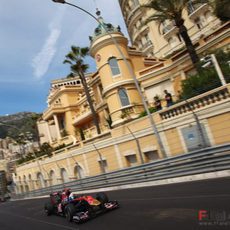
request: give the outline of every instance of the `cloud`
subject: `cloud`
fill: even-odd
[[[49,25],[48,27],[50,31],[49,35],[45,41],[43,46],[40,51],[32,60],[33,73],[34,75],[37,79],[41,79],[46,73],[47,72],[55,54],[57,50],[57,43],[61,33],[61,22],[64,16],[65,10],[65,6],[64,8],[60,8],[56,13],[56,15]]]
[[[32,66],[34,69],[34,76],[39,79],[46,73],[53,58],[56,51],[56,45],[59,37],[61,33],[61,30],[57,29],[52,29],[50,33],[50,34],[45,42],[45,43],[40,52],[36,55],[32,61]]]

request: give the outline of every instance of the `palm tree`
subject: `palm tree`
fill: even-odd
[[[197,54],[194,46],[188,34],[186,26],[184,24],[184,20],[182,16],[183,11],[188,8],[187,7],[189,3],[191,3],[191,0],[151,0],[146,4],[141,7],[152,9],[156,12],[148,18],[146,22],[155,21],[157,21],[160,25],[167,20],[174,22],[175,26],[179,29],[179,33],[181,36],[184,42],[191,59],[194,65],[195,65],[199,62],[199,58]],[[192,2],[194,5],[199,4],[204,2],[201,0],[194,0]]]
[[[98,134],[102,133],[101,132],[99,125],[98,118],[97,114],[93,105],[88,86],[86,81],[85,74],[89,66],[88,65],[84,63],[83,59],[87,56],[89,55],[89,48],[87,47],[79,48],[81,47],[71,46],[71,51],[65,56],[66,58],[63,63],[65,64],[66,63],[70,64],[71,72],[70,76],[78,75],[82,83],[89,106],[92,113],[93,118],[93,122],[96,128]]]

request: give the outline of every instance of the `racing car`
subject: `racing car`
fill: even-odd
[[[93,218],[102,213],[118,208],[120,206],[116,200],[112,201],[109,201],[108,197],[104,192],[97,193],[94,197],[90,195],[78,195],[71,193],[70,189],[64,189],[62,193],[58,192],[54,192],[50,194],[49,201],[45,203],[44,209],[47,216],[54,214],[66,217],[67,221],[71,222],[73,221],[77,223],[81,223]]]

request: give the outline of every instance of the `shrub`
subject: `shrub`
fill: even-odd
[[[140,118],[145,116],[148,114],[146,113],[148,112],[144,111],[140,113],[138,117]],[[150,113],[153,113],[157,111],[155,107],[150,107],[149,110]]]
[[[221,84],[218,76],[216,72],[213,68],[209,69],[200,70],[199,73],[188,77],[183,81],[182,82],[181,89],[182,87],[182,92],[180,96],[180,98],[185,99],[187,99],[198,95],[213,89],[217,87],[221,86]]]

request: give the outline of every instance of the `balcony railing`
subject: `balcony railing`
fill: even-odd
[[[83,111],[80,112],[82,113],[78,113],[73,119],[73,123],[74,125],[79,124],[79,123],[84,121],[84,120],[89,118],[91,115],[92,117],[92,113],[90,109],[86,109]]]
[[[191,1],[188,5],[187,9],[189,17],[191,18],[193,17],[195,18],[197,14],[198,14],[203,10],[205,10],[208,6],[209,5],[200,3],[196,4],[193,4]]]
[[[194,44],[198,41],[201,36],[203,36],[205,41],[207,41],[219,36],[220,36],[221,33],[226,32],[228,27],[229,27],[229,23],[225,23],[225,24],[221,26],[221,24],[219,20],[215,18],[215,19],[211,21],[201,29],[198,32],[195,25],[192,26],[188,28],[188,32]],[[171,48],[169,43],[162,47],[154,53],[156,57],[165,57],[173,53],[174,51],[179,50],[184,46],[184,42],[182,42],[173,48]]]
[[[129,14],[128,15],[127,20],[127,24],[129,24],[134,16],[139,16],[137,15],[141,14],[140,7],[139,5],[134,5],[131,10]]]
[[[164,120],[176,117],[189,112],[205,107],[209,105],[214,104],[219,102],[230,98],[230,94],[229,90],[226,86],[222,86],[222,87],[217,88],[200,95],[187,100],[174,105],[166,109],[159,113],[161,117],[162,120]]]
[[[152,42],[149,40],[142,46],[142,50],[144,50],[148,48],[153,46]]]
[[[172,30],[175,26],[176,25],[172,22],[168,24],[163,27],[163,34],[165,34]]]
[[[54,103],[51,107],[55,108],[59,108],[63,107],[63,104],[61,103]]]

